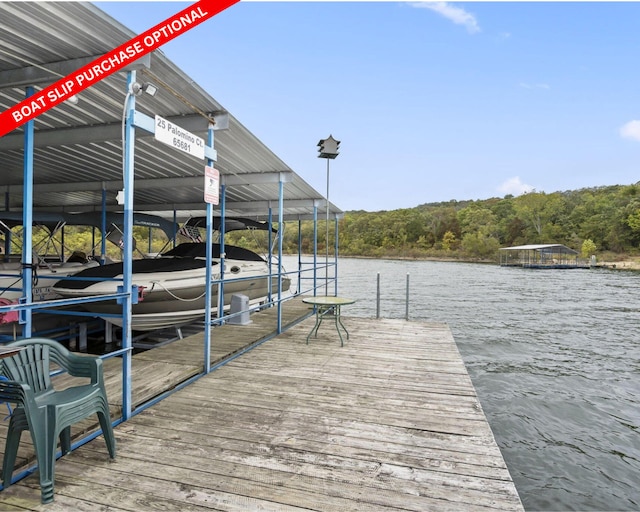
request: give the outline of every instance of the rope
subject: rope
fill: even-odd
[[[155,281],[153,282],[152,283],[153,287],[152,285],[151,291],[157,285],[167,293],[173,298],[180,301],[185,302],[192,302],[196,301],[200,299],[204,296],[206,295],[206,290],[200,295],[194,298],[190,299],[182,298],[176,295],[168,289],[160,282]]]

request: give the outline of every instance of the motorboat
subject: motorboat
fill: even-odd
[[[101,229],[104,223],[105,231],[105,238],[114,244],[118,245],[123,236],[123,214],[110,212],[104,214],[97,212],[69,213],[51,212],[34,212],[32,216],[32,225],[41,231],[41,237],[33,244],[32,263],[27,266],[23,263],[21,253],[12,254],[11,249],[22,250],[21,234],[13,228],[23,225],[22,212],[0,212],[0,228],[5,240],[5,253],[0,255],[0,306],[9,306],[18,302],[24,296],[23,275],[25,271],[31,272],[32,282],[32,302],[43,302],[61,298],[53,289],[53,284],[63,277],[67,277],[85,269],[100,267],[101,261],[108,260],[103,256],[88,254],[81,250],[68,250],[61,241],[65,237],[59,236],[67,225]],[[134,213],[133,226],[142,226],[150,229],[157,228],[164,232],[167,238],[174,238],[178,230],[174,223],[153,215]],[[68,324],[72,320],[66,315],[33,314],[33,332],[53,329]],[[0,335],[12,334],[19,319],[17,310],[12,310],[0,312]]]
[[[132,260],[132,284],[138,287],[138,302],[132,305],[132,330],[147,331],[186,324],[204,318],[206,294],[207,242],[185,242],[155,258]],[[264,303],[269,296],[278,294],[278,281],[281,293],[289,291],[290,279],[273,271],[268,260],[252,250],[232,245],[224,245],[224,272],[221,272],[220,244],[212,242],[212,312],[217,313],[218,296],[220,288],[216,281],[222,284],[223,308],[228,309],[234,295],[246,296],[250,305]],[[84,298],[115,294],[123,279],[123,265],[121,262],[83,270],[66,279],[57,282],[53,287],[55,293],[64,298]],[[122,306],[113,300],[82,303],[84,308],[111,323],[122,327]],[[229,222],[224,231],[239,229],[266,229],[264,224],[248,220],[244,222],[235,219],[225,219]],[[200,225],[194,221],[183,225],[182,232],[188,231],[193,239],[201,239],[194,231]]]
[[[37,228],[41,228],[47,234],[33,246],[31,263],[26,266],[20,253],[12,255],[11,248],[21,249],[22,245],[19,235],[12,229],[23,224],[22,212],[0,212],[0,230],[4,236],[5,242],[4,246],[5,252],[0,258],[0,306],[8,306],[18,303],[24,295],[23,272],[30,272],[32,284],[32,302],[40,302],[58,298],[51,288],[52,284],[62,276],[67,276],[91,266],[99,266],[98,262],[88,258],[82,251],[74,251],[66,258],[61,254],[46,254],[49,249],[56,246],[52,241],[69,221],[69,214],[38,212],[33,214],[32,225]],[[0,312],[0,335],[11,335],[15,338],[19,316],[17,309]],[[45,316],[33,315],[39,318],[40,330],[54,328],[64,320],[59,316],[47,316],[46,321],[42,321]]]

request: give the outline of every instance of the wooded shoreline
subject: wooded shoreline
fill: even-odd
[[[345,255],[338,258],[369,259],[383,259],[399,261],[425,261],[444,262],[463,263],[486,264],[498,264],[498,259],[483,259],[432,257],[427,256],[423,257],[381,256]],[[640,258],[632,259],[628,258],[619,260],[607,260],[597,261],[596,267],[617,270],[640,270]],[[302,256],[308,258],[312,258],[314,254],[303,254]],[[287,256],[297,256],[297,254],[284,254]]]

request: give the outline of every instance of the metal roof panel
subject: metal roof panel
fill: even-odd
[[[112,189],[122,178],[121,126],[126,89],[124,73],[115,73],[80,93],[77,106],[66,102],[38,116],[35,121],[34,182],[34,208],[91,209],[99,207],[101,200],[100,183],[109,183],[107,205],[110,210],[119,209]],[[102,55],[132,38],[135,34],[92,4],[76,2],[0,2],[0,105],[6,109],[24,99],[24,92],[17,79],[38,75],[36,90],[42,89],[62,76],[57,70],[65,69],[65,63]],[[171,210],[179,205],[184,210],[203,210],[204,162],[157,142],[151,134],[137,129],[136,139],[134,207],[141,210]],[[233,116],[229,113],[229,129],[215,131],[216,166],[223,176],[237,176],[236,184],[227,187],[227,204],[235,206],[234,215],[253,213],[267,205],[278,210],[278,183],[251,182],[261,174],[293,173],[291,169]],[[205,138],[210,115],[226,111],[217,101],[183,72],[159,50],[150,55],[150,68],[138,71],[138,80],[153,82],[160,90],[155,97],[143,95],[137,99],[136,108],[147,115],[184,120],[195,134]],[[21,208],[23,173],[22,128],[0,138],[0,189],[6,193],[9,209]],[[292,217],[312,215],[314,203],[318,214],[324,214],[325,203],[322,195],[294,173],[294,178],[284,183],[285,215]],[[68,184],[68,190],[58,188],[50,192],[41,187],[61,183]],[[185,179],[186,186],[175,183],[168,187],[165,180],[170,178]],[[202,177],[202,186],[194,185],[193,178]],[[331,204],[331,213],[338,215],[342,212]],[[41,80],[49,73],[49,83]]]

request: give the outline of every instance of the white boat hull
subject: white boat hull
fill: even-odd
[[[202,268],[168,272],[142,273],[133,275],[133,284],[139,287],[139,302],[132,305],[131,330],[145,331],[159,329],[184,324],[204,319],[206,301],[205,290],[206,268]],[[266,301],[269,291],[269,275],[266,262],[227,261],[225,267],[236,271],[223,281],[224,304],[225,308],[229,307],[233,294],[241,294],[247,296],[251,305]],[[67,289],[60,283],[54,287],[54,291],[64,298],[84,298],[116,293],[119,281],[100,281],[80,289]],[[114,300],[83,303],[85,309],[115,325],[122,326],[122,306]],[[212,313],[217,314],[218,294],[218,284],[212,284]],[[278,276],[271,275],[271,294],[277,294]],[[281,291],[289,290],[290,280],[283,277]],[[218,280],[219,276],[213,275],[213,280]],[[122,279],[121,273],[114,279]]]

